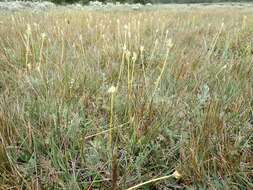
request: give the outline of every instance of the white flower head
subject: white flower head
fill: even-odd
[[[137,55],[136,52],[133,52],[132,60],[134,63],[137,59]]]
[[[126,44],[124,44],[123,47],[122,46],[124,53],[127,49],[127,48]]]
[[[131,52],[128,50],[125,51],[126,57],[128,59],[129,59],[131,55]]]
[[[116,88],[115,86],[111,86],[108,90],[107,92],[111,94],[115,93],[117,89]]]
[[[73,88],[75,81],[75,79],[73,77],[70,81],[70,88]]]
[[[172,175],[174,178],[179,179],[183,176],[181,175],[176,169]]]
[[[171,38],[169,40],[168,38],[167,45],[169,49],[172,48],[173,44]]]
[[[29,63],[28,62],[27,67],[30,72],[32,70],[32,66],[31,63]]]
[[[130,31],[128,31],[128,37],[131,38],[131,36],[132,36]]]
[[[157,38],[155,41],[155,46],[157,46],[158,42]]]
[[[82,41],[83,37],[82,38],[82,34],[79,35],[79,40]]]
[[[144,50],[144,46],[141,45],[140,47],[140,51],[143,52]]]
[[[41,34],[42,39],[44,39],[46,36],[46,34],[44,33]]]
[[[31,34],[31,25],[29,24],[27,24],[27,29],[26,30],[27,34]]]

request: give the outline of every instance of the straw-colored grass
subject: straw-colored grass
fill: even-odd
[[[252,113],[253,101],[253,58],[253,13],[251,9],[186,9],[182,10],[170,9],[134,11],[84,11],[66,10],[62,9],[41,13],[24,12],[10,13],[0,13],[0,175],[0,189],[157,189],[253,189],[253,117]]]

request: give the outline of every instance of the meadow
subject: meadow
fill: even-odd
[[[208,8],[167,8],[139,10],[89,10],[85,11],[60,8],[43,12],[35,13],[31,11],[7,12],[0,12],[0,189],[26,189],[31,190],[54,189],[92,190],[99,189],[136,189],[151,190],[182,189],[211,189],[248,190],[253,189],[253,43],[253,8]]]

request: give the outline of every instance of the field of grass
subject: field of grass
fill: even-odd
[[[89,11],[67,10],[62,9],[34,14],[28,11],[12,13],[4,12],[0,13],[0,190],[13,189],[17,190],[26,189],[35,190],[50,189],[82,190],[131,189],[156,190],[179,189],[253,189],[253,34],[253,9],[220,8],[216,9],[169,9],[130,11]]]

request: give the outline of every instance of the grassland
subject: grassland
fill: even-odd
[[[138,11],[89,11],[67,10],[62,9],[40,13],[24,12],[11,13],[5,12],[0,13],[0,189],[28,189],[32,190],[47,189],[127,189],[139,184],[139,189],[253,189],[253,93],[253,14],[252,9],[223,8],[142,10]]]

